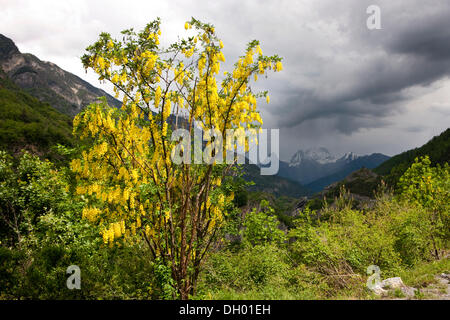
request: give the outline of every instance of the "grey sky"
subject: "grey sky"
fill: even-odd
[[[93,73],[85,74],[79,59],[85,48],[95,40],[100,32],[105,31],[117,36],[121,30],[131,27],[139,29],[158,16],[162,18],[163,38],[167,42],[185,34],[183,24],[192,16],[214,24],[225,45],[226,64],[231,64],[244,49],[247,42],[253,39],[260,40],[265,54],[278,54],[283,57],[284,70],[261,82],[258,87],[270,90],[271,102],[268,106],[263,100],[260,104],[265,127],[281,128],[281,159],[288,159],[297,149],[318,146],[323,146],[338,154],[350,151],[362,154],[380,152],[390,155],[419,146],[448,127],[450,122],[450,2],[446,0],[408,0],[386,1],[365,0],[239,1],[42,1],[0,0],[0,32],[14,40],[22,52],[30,52],[42,59],[51,61],[89,81],[110,91],[108,86],[101,85]],[[366,26],[367,14],[366,9],[371,3],[381,7],[381,30],[368,30]]]

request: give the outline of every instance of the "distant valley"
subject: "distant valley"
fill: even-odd
[[[378,166],[391,157],[378,153],[360,156],[352,152],[347,153],[341,156],[333,155],[324,147],[297,151],[292,157],[291,161],[288,163],[280,161],[280,169],[278,175],[300,183],[313,192],[317,192],[329,185],[344,178],[352,172],[362,168],[372,169]]]

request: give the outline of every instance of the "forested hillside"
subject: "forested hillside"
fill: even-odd
[[[13,153],[17,153],[23,148],[41,155],[51,156],[51,147],[60,144],[71,146],[73,142],[72,131],[72,120],[70,117],[60,113],[47,103],[40,101],[24,91],[11,82],[5,74],[0,70],[0,147]]]
[[[324,205],[333,203],[335,198],[344,190],[349,193],[348,195],[354,199],[353,203],[359,206],[372,205],[378,192],[384,189],[392,189],[398,193],[402,191],[399,186],[400,178],[413,163],[417,159],[423,157],[428,156],[433,166],[439,165],[443,165],[450,160],[450,129],[448,129],[432,139],[423,146],[407,151],[393,157],[386,161],[377,168],[370,170],[366,168],[354,171],[344,177],[340,177],[339,181],[329,184],[323,191],[318,192],[311,196],[308,203],[311,208],[318,209],[323,209]],[[307,185],[307,186],[314,190],[314,186]]]
[[[374,169],[374,172],[386,176],[386,180],[391,183],[394,184],[407,169],[414,162],[415,158],[427,155],[429,156],[432,164],[435,165],[439,164],[441,165],[449,161],[450,161],[450,128],[449,128],[422,146],[402,153],[393,157]]]

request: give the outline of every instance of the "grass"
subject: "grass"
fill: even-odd
[[[406,285],[420,289],[428,286],[432,284],[437,284],[436,275],[443,273],[450,273],[450,258],[445,258],[436,261],[428,262],[423,262],[411,269],[403,269],[400,275],[403,281]]]

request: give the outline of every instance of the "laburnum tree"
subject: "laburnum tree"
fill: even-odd
[[[184,128],[193,134],[194,129],[215,130],[225,136],[227,129],[258,130],[263,123],[257,108],[257,99],[265,97],[269,103],[268,91],[253,93],[250,84],[260,76],[267,76],[268,70],[281,71],[282,67],[280,56],[264,56],[257,40],[248,43],[245,54],[238,59],[232,72],[220,73],[221,63],[225,61],[222,42],[217,36],[213,25],[204,23],[192,18],[184,27],[191,34],[166,47],[160,45],[160,19],[153,21],[138,33],[130,29],[122,32],[122,40],[113,39],[108,33],[101,33],[97,42],[87,48],[82,60],[84,67],[93,69],[101,80],[112,82],[117,97],[123,97],[122,108],[109,107],[105,101],[92,104],[74,118],[74,133],[82,140],[87,142],[80,158],[73,160],[71,166],[77,177],[77,193],[83,196],[87,203],[82,216],[98,225],[105,244],[112,246],[119,241],[131,241],[141,236],[147,244],[154,259],[170,270],[174,291],[179,298],[188,299],[195,291],[202,262],[217,237],[219,231],[232,207],[233,187],[226,182],[231,165],[214,161],[205,164],[175,163],[171,157],[179,141],[170,137],[174,129]],[[232,143],[221,146],[225,150],[235,147]],[[193,150],[182,149],[178,152],[182,156]]]

